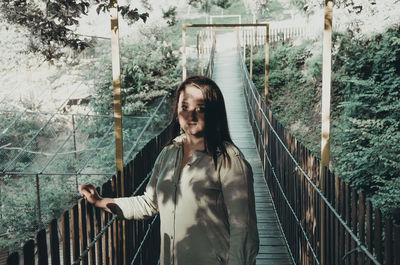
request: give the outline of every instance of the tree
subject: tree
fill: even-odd
[[[188,0],[188,4],[193,6],[195,7],[199,7],[205,12],[210,14],[211,8],[214,5],[224,9],[230,8],[231,4],[229,0]]]
[[[339,66],[338,73],[344,73],[342,82],[345,92],[345,100],[342,104],[344,110],[341,120],[341,129],[338,133],[342,143],[342,149],[337,168],[339,175],[347,180],[354,189],[363,190],[369,194],[375,194],[375,200],[381,209],[388,211],[400,205],[400,198],[395,195],[400,186],[400,144],[400,94],[400,26],[395,26],[382,33],[367,39],[358,39],[343,37],[339,45],[338,57],[334,65],[334,69]]]
[[[166,20],[168,25],[170,26],[174,26],[177,22],[176,16],[177,14],[176,9],[177,11],[177,7],[171,7],[166,11],[162,10],[163,14],[163,19],[165,19]]]
[[[253,16],[253,19],[255,19],[257,13],[262,12],[268,11],[268,6],[271,2],[271,0],[244,0],[244,4],[247,10],[251,12]]]
[[[95,7],[98,13],[109,11],[109,0],[96,0],[92,1],[86,0],[35,0],[31,1],[21,0],[3,0],[0,4],[0,13],[3,19],[12,24],[21,25],[28,30],[32,38],[32,42],[30,48],[31,51],[38,52],[44,55],[47,60],[57,59],[63,54],[62,48],[67,47],[79,51],[85,49],[89,44],[71,31],[71,27],[79,24],[79,18],[84,15],[87,15],[88,10]],[[141,20],[146,21],[149,13],[140,13],[137,8],[133,8],[129,5],[119,6],[119,13],[130,22]]]

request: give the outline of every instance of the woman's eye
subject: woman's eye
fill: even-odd
[[[197,110],[198,112],[203,113],[204,113],[206,109],[204,108],[206,107],[198,107]]]
[[[187,106],[183,105],[182,108],[183,111],[186,111],[188,109]]]

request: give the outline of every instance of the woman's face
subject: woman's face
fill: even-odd
[[[185,89],[180,92],[178,104],[178,119],[180,126],[188,136],[204,137],[205,121],[205,103],[204,96],[199,88],[192,85],[187,85]]]

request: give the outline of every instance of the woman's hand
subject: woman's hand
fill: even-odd
[[[83,184],[78,187],[78,190],[80,194],[85,200],[96,207],[102,208],[103,209],[108,212],[122,216],[122,212],[119,207],[115,204],[115,202],[113,198],[102,198],[98,193],[95,187],[91,184]]]
[[[95,206],[97,206],[98,202],[102,200],[95,187],[91,184],[82,184],[84,185],[79,185],[78,190],[81,196],[91,204],[92,204]]]

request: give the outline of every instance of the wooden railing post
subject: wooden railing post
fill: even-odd
[[[269,73],[269,25],[266,25],[265,46],[265,99],[265,103],[268,104],[269,104],[269,77],[268,79]]]
[[[123,145],[122,122],[122,113],[121,90],[121,74],[120,57],[119,36],[118,13],[118,0],[111,0],[110,3],[111,29],[112,62],[113,83],[114,99],[114,123],[115,129],[116,171],[117,175],[121,175],[120,179],[121,183],[117,183],[117,186],[121,188],[117,190],[117,196],[125,196],[124,188],[123,157]],[[123,264],[126,264],[126,256],[125,235],[123,232],[121,236],[122,241],[121,244],[122,246]],[[125,225],[125,221],[122,221],[122,231],[124,231]]]
[[[204,75],[204,32],[202,29],[200,32],[200,53],[201,57],[200,60],[201,68],[200,66],[201,70],[201,75]]]
[[[61,264],[60,258],[59,243],[58,232],[58,228],[57,219],[53,219],[49,225],[50,246],[51,261],[52,265],[57,265]]]
[[[331,90],[331,58],[332,36],[332,16],[333,0],[325,0],[325,14],[324,25],[323,48],[323,65],[322,88],[321,119],[322,123],[321,130],[321,154],[320,177],[320,187],[323,193],[324,191],[324,168],[329,166],[330,154],[330,112]],[[325,236],[324,232],[325,228],[324,226],[325,222],[324,217],[324,203],[321,199],[320,214],[320,230],[321,234],[320,237],[321,255],[320,257],[321,265],[325,265]]]
[[[250,49],[250,68],[249,66],[250,70],[249,71],[250,79],[252,79],[253,73],[253,54],[254,38],[254,28],[252,28],[251,32]]]
[[[42,225],[41,208],[40,190],[39,176],[38,174],[35,175],[36,185],[37,201],[38,220],[38,226],[40,226]]]
[[[35,263],[35,243],[32,239],[30,240],[24,244],[23,249],[23,253],[24,265],[34,265]],[[70,264],[65,264],[68,265]]]

